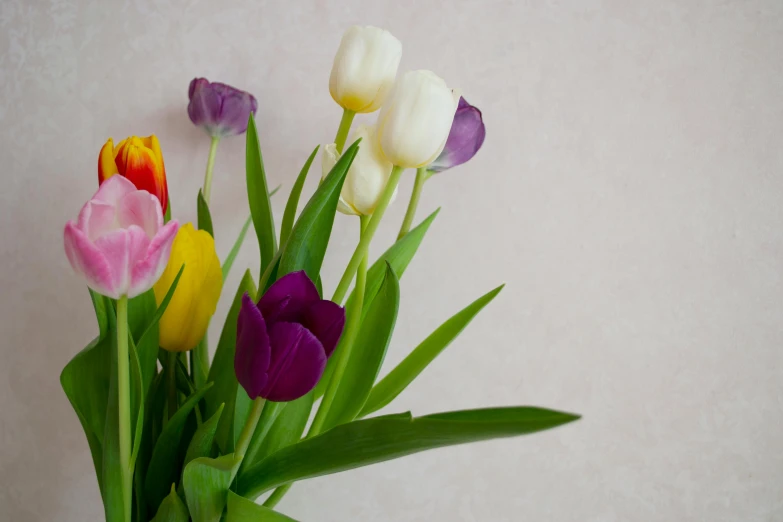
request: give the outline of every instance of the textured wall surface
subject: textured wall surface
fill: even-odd
[[[405,44],[401,69],[432,68],[483,110],[488,131],[485,147],[472,162],[428,182],[419,215],[444,207],[402,282],[402,309],[385,368],[390,368],[445,318],[502,281],[508,287],[443,355],[386,410],[421,413],[498,404],[533,404],[582,413],[581,422],[535,436],[440,450],[296,485],[278,507],[301,521],[750,521],[783,521],[783,29],[781,0],[363,1],[0,0],[0,216],[0,332],[0,519],[17,522],[100,520],[103,515],[87,443],[57,380],[62,366],[95,335],[94,317],[83,283],[72,275],[62,249],[62,226],[96,188],[96,154],[108,136],[157,133],[164,150],[175,217],[195,219],[195,196],[202,180],[209,140],[186,118],[187,85],[197,75],[249,89],[261,100],[258,118],[270,183],[288,188],[313,145],[331,141],[341,115],[326,89],[332,57],[345,26],[358,23],[388,27]],[[213,202],[218,252],[224,256],[248,212],[244,193],[243,138],[227,139],[218,150]],[[356,239],[356,220],[339,216],[325,268],[325,287],[333,289]],[[372,248],[378,254],[395,236],[412,182],[409,172]],[[236,263],[256,270],[257,245],[250,236]],[[226,286],[232,294],[242,270],[236,269]],[[223,298],[215,321],[222,321],[229,303]],[[273,200],[279,220],[285,198]]]

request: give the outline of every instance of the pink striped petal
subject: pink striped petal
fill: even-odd
[[[124,229],[117,229],[102,236],[93,243],[97,249],[101,252],[110,268],[111,276],[115,290],[120,295],[126,294],[130,285],[130,263],[131,231]],[[139,233],[143,234],[142,229],[138,229]]]
[[[135,191],[124,196],[119,202],[117,206],[117,220],[120,227],[127,228],[133,225],[140,226],[151,240],[163,225],[163,217],[161,205],[159,199],[155,196],[145,191]]]
[[[123,197],[128,194],[137,191],[136,186],[130,181],[122,175],[115,175],[110,177],[100,185],[99,189],[91,199],[101,201],[116,206]]]
[[[114,205],[97,200],[91,200],[86,203],[80,212],[78,219],[78,226],[87,237],[92,241],[107,233],[120,228],[116,218],[116,209]]]
[[[145,253],[131,265],[130,283],[128,291],[128,297],[134,297],[150,289],[161,276],[168,262],[172,244],[177,232],[179,225],[175,219],[160,228],[147,246]]]
[[[121,293],[115,284],[110,265],[103,254],[77,226],[74,221],[69,221],[64,230],[64,245],[67,257],[74,271],[86,279],[88,287],[101,294],[115,299],[120,297]]]

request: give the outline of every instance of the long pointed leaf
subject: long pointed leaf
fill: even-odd
[[[183,475],[183,482],[187,503],[193,522],[219,522],[227,501],[227,493],[235,472],[241,462],[232,453],[215,459],[203,457],[195,459],[185,467]]]
[[[248,217],[243,226],[238,237],[222,265],[223,280],[225,281],[231,269],[241,247],[248,230],[252,222],[252,217]]]
[[[200,189],[197,198],[197,221],[198,229],[206,231],[214,238],[213,224],[210,210],[201,190]]]
[[[387,270],[382,284],[366,308],[367,313],[356,337],[346,366],[339,383],[336,394],[327,414],[323,429],[328,429],[339,424],[350,422],[359,414],[370,392],[379,372],[392,336],[398,312],[400,295],[399,282],[391,267],[387,264]]]
[[[281,226],[281,230],[280,239],[281,245],[285,245],[294,223],[301,194],[305,181],[312,163],[320,147],[316,146],[301,170],[291,190],[285,209]]]
[[[531,407],[507,407],[449,412],[414,418],[408,413],[371,418],[340,425],[326,432],[282,449],[248,470],[238,492],[242,496],[253,499],[262,493],[283,484],[352,469],[405,456],[430,449],[490,439],[517,436],[553,428],[578,419],[577,415]]]
[[[367,416],[387,405],[403,391],[466,327],[478,313],[498,295],[505,285],[501,285],[479,298],[446,321],[421,343],[399,364],[377,384],[373,388],[359,417]]]
[[[260,273],[263,273],[267,265],[274,256],[277,249],[274,221],[268,187],[254,115],[250,112],[246,136],[246,179],[249,204],[252,218],[259,244],[260,260]]]
[[[285,245],[281,256],[278,277],[300,270],[305,270],[311,280],[316,280],[319,275],[330,237],[340,193],[347,172],[358,150],[358,141],[347,149],[310,199],[297,220]]]
[[[179,447],[185,427],[186,420],[195,406],[201,399],[212,384],[208,382],[205,387],[191,395],[188,399],[176,412],[165,426],[157,441],[153,450],[145,483],[145,493],[150,506],[156,510],[168,492],[171,484],[176,482],[179,475],[179,465],[182,457]]]
[[[155,516],[151,522],[189,522],[189,514],[186,507],[178,495],[173,485],[170,492],[161,504]]]

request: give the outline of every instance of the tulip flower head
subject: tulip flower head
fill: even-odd
[[[179,228],[174,239],[168,263],[160,278],[153,287],[158,306],[162,302],[183,264],[184,268],[172,297],[160,321],[160,346],[166,350],[179,352],[191,350],[199,343],[206,333],[210,320],[216,309],[222,288],[223,277],[219,259],[216,252],[212,236],[204,230],[196,230],[190,222]]]
[[[237,338],[235,358],[235,371],[237,379],[252,400],[259,397],[277,402],[293,401],[313,389],[323,374],[328,357],[332,354],[342,334],[345,322],[345,310],[334,302],[321,299],[315,286],[304,271],[287,274],[274,283],[256,305],[246,293],[243,297],[237,325]]]
[[[168,190],[164,163],[160,145],[155,135],[140,138],[133,135],[119,142],[116,147],[110,137],[101,150],[99,156],[98,169],[99,185],[114,175],[119,174],[131,181],[137,189],[144,190],[157,197],[160,202],[164,215],[168,207]]]
[[[402,54],[402,43],[387,31],[374,27],[351,26],[344,34],[334,60],[329,83],[330,94],[339,105],[347,110],[359,113],[372,113],[380,108],[393,84]]]
[[[445,147],[439,156],[428,168],[435,172],[440,172],[467,162],[476,154],[483,144],[485,137],[485,128],[480,110],[467,102],[464,98],[460,97],[458,106]]]
[[[430,71],[408,71],[398,80],[378,116],[377,131],[381,149],[388,160],[395,165],[405,168],[416,168],[426,166],[436,159],[445,146],[460,97],[459,92],[448,88],[445,81]]]
[[[378,203],[391,173],[393,166],[384,156],[380,149],[374,127],[361,124],[354,132],[349,142],[354,142],[358,139],[362,139],[359,149],[347,174],[342,188],[337,208],[342,213],[350,215],[371,215]],[[322,157],[322,175],[324,179],[337,162],[339,158],[335,144],[329,144],[324,149],[324,153]]]
[[[82,208],[76,221],[68,221],[64,231],[64,244],[67,257],[75,272],[84,277],[89,287],[100,294],[116,299],[126,295],[131,298],[149,290],[164,271],[178,226],[175,220],[164,225],[161,205],[158,199],[145,190],[138,190],[131,181],[121,176],[113,176],[102,183],[95,195]]]
[[[212,138],[219,138],[241,134],[246,131],[248,121],[250,113],[256,114],[258,106],[256,98],[249,93],[225,84],[216,82],[210,83],[206,78],[195,78],[190,83],[188,95],[189,95],[188,114],[192,122],[196,125],[203,128]]]

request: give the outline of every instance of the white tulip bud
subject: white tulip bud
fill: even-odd
[[[344,109],[359,113],[372,113],[380,108],[393,84],[402,54],[402,43],[387,31],[374,27],[351,26],[344,34],[333,63],[329,85],[331,96]]]
[[[386,158],[395,165],[405,168],[418,168],[428,165],[438,157],[446,143],[460,98],[460,91],[447,88],[445,81],[430,71],[421,70],[407,72],[398,80],[385,103],[378,117],[377,129],[380,146]]]
[[[385,188],[393,167],[384,157],[380,150],[374,127],[360,124],[356,129],[348,143],[352,143],[361,138],[358,151],[346,176],[339,199],[337,209],[342,213],[350,215],[372,215]],[[324,149],[322,160],[322,176],[326,177],[339,159],[335,144],[328,144]],[[396,190],[392,199],[397,195]]]

